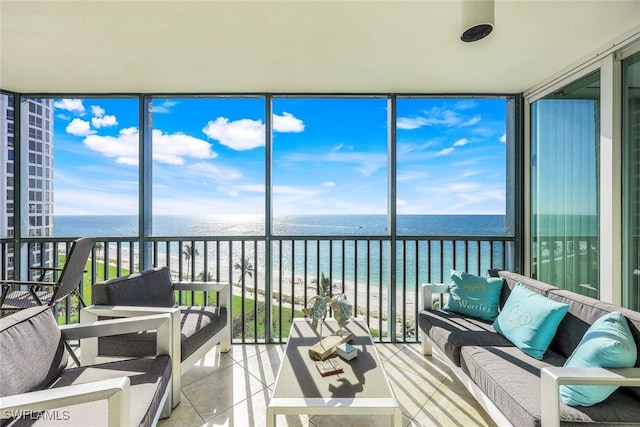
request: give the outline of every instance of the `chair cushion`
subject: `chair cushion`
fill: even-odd
[[[160,307],[173,307],[175,303],[174,289],[168,267],[160,267],[108,280],[93,287],[93,303],[100,305],[147,306]]]
[[[160,407],[161,400],[170,383],[171,371],[170,356],[158,356],[154,358],[135,359],[77,368],[68,369],[63,372],[60,378],[51,388],[55,388],[126,376],[130,377],[131,387],[130,392],[131,426],[152,426],[154,418]],[[96,420],[104,420],[105,424],[108,417],[108,408],[106,400],[101,400],[82,404],[59,408],[45,413],[50,417],[55,416],[59,419],[66,420],[67,425],[82,426],[90,426],[97,425]],[[37,419],[38,414],[33,414],[9,423],[10,427],[52,424],[44,419]]]
[[[445,310],[451,311],[484,320],[491,321],[495,320],[498,314],[498,309],[503,283],[503,278],[487,278],[470,274],[463,272],[452,270],[451,275],[451,283],[449,287],[449,297],[444,307]]]
[[[540,368],[548,366],[562,366],[567,358],[548,349],[543,360],[538,360],[527,355],[515,347],[490,347],[468,346],[461,350],[461,368],[514,425],[520,427],[540,427],[541,402]],[[625,387],[621,387],[612,394],[610,398],[597,405],[586,407],[573,407],[560,403],[560,416],[563,427],[586,424],[599,426],[607,424],[612,426],[635,425],[640,417],[640,406],[636,397],[627,391]]]
[[[207,341],[226,326],[226,308],[208,306],[204,307],[181,306],[181,361],[185,360]],[[138,333],[98,338],[98,354],[102,356],[135,357],[143,357],[155,354],[156,348],[156,331],[149,331]]]
[[[514,288],[500,313],[493,324],[493,328],[512,342],[523,351],[529,355],[541,360],[555,334],[559,324],[568,311],[568,304],[560,303],[552,300],[530,290],[525,286],[518,284]]]
[[[54,318],[51,308],[39,306],[20,311],[0,319],[0,397],[23,393],[42,389],[49,385],[62,373],[66,366],[68,355],[64,347],[60,330]]]
[[[419,326],[429,337],[432,343],[445,353],[452,361],[456,366],[460,366],[460,352],[462,347],[469,345],[514,346],[509,340],[494,331],[490,323],[477,319],[470,318],[459,314],[440,310],[426,310],[420,312],[419,321]]]
[[[589,328],[575,351],[566,362],[564,366],[569,367],[629,368],[634,366],[637,356],[637,348],[626,320],[619,311],[614,311],[600,318]],[[573,406],[579,405],[584,406],[591,406],[604,400],[616,390],[618,386],[594,386],[562,385],[560,389],[560,396],[565,404]]]

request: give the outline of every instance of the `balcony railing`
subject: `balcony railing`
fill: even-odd
[[[516,240],[509,237],[461,236],[278,236],[268,240],[264,237],[181,237],[166,238],[98,238],[88,264],[81,293],[85,301],[91,302],[91,286],[95,283],[153,266],[167,266],[176,280],[199,280],[231,282],[233,286],[232,310],[234,342],[245,343],[281,341],[287,337],[291,318],[304,316],[301,311],[324,285],[331,295],[345,294],[357,314],[366,319],[376,340],[387,342],[416,341],[420,283],[447,281],[451,268],[481,275],[491,268],[513,269]],[[32,279],[28,266],[37,265],[62,266],[72,239],[54,239],[28,238],[21,241],[19,259],[11,241],[2,239],[0,248],[2,277]],[[199,292],[182,292],[178,297],[180,304],[214,304],[218,296]],[[69,301],[58,309],[60,323],[78,322],[78,301]]]

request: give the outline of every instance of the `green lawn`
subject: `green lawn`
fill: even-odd
[[[244,305],[245,318],[242,322],[242,297],[233,295],[232,300],[232,306],[234,338],[241,338],[243,328],[247,339],[255,339],[256,325],[256,317],[258,338],[265,338],[265,323],[264,302],[259,300],[256,312],[256,300],[245,297]],[[282,307],[282,336],[287,338],[291,326],[292,318],[300,318],[305,316],[300,310],[294,310],[293,315],[290,307]],[[204,304],[204,292],[183,292],[180,304],[187,305],[196,305],[200,306]],[[92,287],[91,274],[84,274],[83,299],[87,305],[91,304]],[[280,307],[274,303],[272,307],[272,321],[275,338],[280,336]],[[104,263],[96,262],[97,273],[96,282],[105,281]],[[80,322],[77,310],[78,302],[74,296],[72,305],[73,309],[71,316],[70,323]],[[108,278],[119,277],[116,267],[108,266]],[[65,324],[65,313],[62,305],[58,318],[58,324]],[[59,265],[65,265],[66,255],[59,255]],[[208,304],[216,303],[215,294],[209,296]],[[377,329],[370,329],[373,337],[379,336]],[[122,268],[120,275],[129,275],[129,270]],[[91,271],[91,262],[87,261],[86,272]],[[176,300],[179,300],[178,292],[176,292]]]

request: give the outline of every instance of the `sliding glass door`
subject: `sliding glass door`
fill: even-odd
[[[623,287],[623,304],[627,307],[636,310],[640,309],[640,169],[640,52],[623,61],[623,154],[623,269],[622,273]]]
[[[531,105],[531,271],[533,277],[556,286],[593,297],[599,297],[599,170],[600,100],[600,73],[596,72],[566,86],[538,100]]]

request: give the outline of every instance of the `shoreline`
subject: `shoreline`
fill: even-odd
[[[381,290],[380,283],[371,284],[367,290],[366,284],[356,286],[353,281],[347,280],[343,282],[334,280],[334,290],[331,295],[342,295],[342,288],[347,298],[354,306],[354,315],[362,313],[366,314],[368,304],[370,317],[377,319],[381,307],[383,318],[388,311],[387,288],[383,285]],[[273,293],[296,299],[295,308],[299,309],[306,308],[298,302],[300,297],[304,297],[306,289],[307,301],[316,295],[316,288],[315,277],[306,278],[302,275],[296,275],[292,278],[290,272],[288,276],[284,273],[281,281],[278,274],[274,273],[272,280]],[[414,320],[415,304],[415,290],[407,288],[404,299],[402,289],[397,290],[397,313],[402,314],[405,307],[407,320]],[[265,291],[266,278],[263,271],[259,271],[253,277],[245,276],[245,292],[260,295],[260,290]],[[230,281],[233,286],[234,294],[241,295],[242,291],[238,285],[240,283],[238,270],[229,272],[228,263],[224,263],[226,268],[220,274],[220,281]],[[180,261],[178,255],[170,255],[170,269],[173,280],[179,280],[177,267]],[[130,270],[129,248],[122,247],[120,256],[121,266]],[[166,258],[166,253],[158,253],[157,257],[159,266],[167,265]],[[110,247],[109,254],[109,264],[115,266],[118,258]],[[204,261],[195,261],[197,275],[204,271]],[[135,265],[138,258],[137,250],[134,250],[133,259]],[[104,251],[95,258],[104,262]],[[183,273],[182,280],[189,280],[189,275]],[[233,278],[233,280],[225,280],[225,276]],[[382,302],[379,298],[382,293]],[[278,302],[276,297],[273,302]]]

